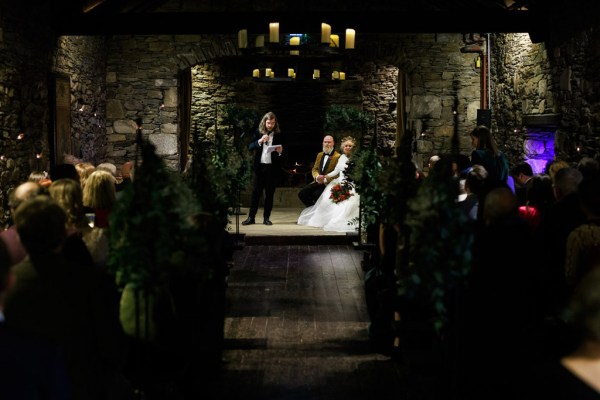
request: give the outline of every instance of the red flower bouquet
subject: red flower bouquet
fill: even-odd
[[[352,196],[353,196],[353,193],[351,193],[351,189],[348,185],[344,185],[339,183],[333,186],[331,190],[330,198],[334,203],[338,203],[343,201],[346,200]]]

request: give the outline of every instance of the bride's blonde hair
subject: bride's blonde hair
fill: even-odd
[[[356,139],[350,136],[346,136],[341,139],[341,142],[340,149],[343,153],[343,149],[344,143],[350,141],[353,145],[353,150],[356,145]]]

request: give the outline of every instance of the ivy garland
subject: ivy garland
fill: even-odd
[[[403,281],[405,294],[412,298],[428,299],[432,306],[434,327],[438,333],[442,332],[448,322],[450,305],[453,300],[452,293],[463,285],[470,271],[472,255],[472,246],[474,238],[469,219],[457,206],[455,200],[458,194],[458,182],[453,179],[443,179],[431,173],[420,185],[415,196],[408,201],[408,209],[406,224],[410,230],[410,246],[407,279]]]
[[[200,207],[189,187],[181,182],[180,176],[167,169],[163,162],[155,153],[155,147],[143,139],[138,131],[138,145],[141,152],[142,162],[136,168],[134,181],[123,192],[110,216],[109,231],[109,256],[107,262],[108,269],[115,274],[120,285],[130,284],[135,288],[150,288],[159,286],[165,282],[173,268],[181,268],[185,266],[186,252],[189,248],[201,251],[205,247],[203,239],[199,236],[189,217],[200,212]]]

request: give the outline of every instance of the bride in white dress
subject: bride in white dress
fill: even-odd
[[[352,195],[346,200],[336,203],[330,198],[333,186],[339,183],[342,183],[345,177],[344,172],[350,156],[355,145],[355,139],[351,137],[343,137],[341,147],[342,154],[339,159],[335,169],[326,176],[329,178],[338,174],[338,178],[334,179],[328,183],[325,189],[315,204],[302,210],[297,223],[303,225],[323,228],[324,231],[347,232],[353,232],[357,230],[357,225],[356,221],[359,214],[359,205],[360,199],[353,186],[350,192]]]

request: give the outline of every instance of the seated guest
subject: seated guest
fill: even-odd
[[[14,217],[14,214],[17,207],[23,202],[38,195],[44,194],[46,193],[46,189],[36,182],[28,181],[16,187],[9,195],[9,204],[11,217]],[[14,265],[24,259],[27,253],[20,240],[19,239],[14,223],[12,223],[9,228],[1,232],[0,233],[0,237],[4,242],[6,244],[10,259],[10,266]]]
[[[79,181],[82,189],[84,188],[86,179],[88,178],[90,174],[96,170],[96,168],[93,164],[85,162],[82,162],[74,165],[78,173],[79,177]]]
[[[10,262],[8,252],[2,240],[0,240],[0,375],[2,379],[2,398],[18,400],[39,400],[46,399],[63,400],[72,399],[69,388],[70,383],[67,377],[64,357],[57,346],[47,342],[20,334],[6,327],[3,313],[5,300],[8,291],[14,287],[16,280],[14,273],[10,270]]]
[[[518,199],[521,206],[526,204],[527,200],[527,189],[529,185],[534,174],[532,168],[530,164],[524,161],[523,161],[516,164],[511,170],[511,175],[514,181],[515,193]]]
[[[17,281],[7,294],[5,310],[6,326],[17,334],[36,338],[53,344],[62,349],[74,399],[105,399],[110,397],[118,370],[122,366],[125,347],[124,337],[116,309],[104,292],[99,289],[100,281],[93,270],[66,259],[60,250],[66,238],[66,216],[61,207],[49,196],[38,196],[20,204],[15,213],[15,224],[20,238],[29,256],[13,268]]]
[[[86,208],[95,214],[94,224],[98,227],[103,228],[107,227],[109,222],[109,216],[116,201],[116,189],[114,176],[108,172],[103,170],[96,170],[89,176],[83,189],[83,203]]]

